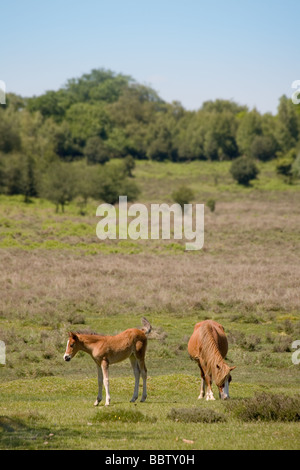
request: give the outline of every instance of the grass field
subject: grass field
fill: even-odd
[[[300,184],[289,185],[275,176],[274,163],[262,164],[259,179],[249,188],[238,187],[228,174],[229,163],[195,162],[184,164],[138,162],[134,180],[143,188],[139,202],[171,202],[172,191],[182,184],[188,184],[195,191],[195,202],[204,203],[211,197],[217,202],[215,212],[205,209],[205,241],[203,250],[185,253],[183,241],[165,240],[109,240],[102,242],[96,238],[96,209],[99,202],[90,201],[83,217],[75,200],[63,213],[55,214],[55,207],[46,201],[35,200],[26,205],[20,197],[0,197],[0,339],[6,343],[6,364],[0,368],[0,449],[13,449],[298,449],[300,441],[299,421],[280,419],[274,415],[267,421],[260,414],[249,422],[235,412],[241,406],[251,407],[248,401],[263,393],[299,398],[299,366],[292,363],[292,342],[300,339]],[[129,404],[135,382],[128,361],[110,367],[111,407],[92,407],[97,393],[96,367],[88,356],[80,352],[69,364],[62,361],[69,330],[91,329],[103,333],[115,333],[141,324],[141,316],[146,316],[154,328],[154,334],[149,339],[146,360],[148,371],[148,397],[145,403]],[[219,400],[209,402],[197,400],[200,384],[198,368],[187,356],[187,343],[196,322],[210,317],[223,324],[229,339],[228,365],[234,365],[230,404]],[[196,409],[220,418],[209,422],[192,422]]]

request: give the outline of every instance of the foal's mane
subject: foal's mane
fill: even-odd
[[[98,336],[102,337],[107,336],[107,335],[95,332],[95,331],[90,330],[86,329],[87,330],[80,330],[72,332],[76,334],[77,335],[96,336]]]

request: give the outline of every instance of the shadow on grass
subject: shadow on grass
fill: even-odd
[[[20,448],[25,449],[33,449],[39,447],[49,441],[49,444],[54,435],[51,429],[44,426],[37,425],[35,419],[28,419],[28,422],[18,417],[0,416],[0,449],[16,449]],[[63,430],[55,431],[55,437],[59,437],[59,434],[66,436],[66,434],[70,437],[78,436],[80,433],[79,431],[69,430]]]
[[[70,441],[75,442],[79,439],[81,443],[80,447],[85,448],[84,440],[90,442],[94,439],[107,441],[122,440],[122,438],[128,440],[139,440],[145,438],[145,434],[138,431],[134,431],[129,429],[123,430],[124,423],[132,423],[153,422],[157,420],[148,420],[143,414],[129,412],[121,413],[119,409],[115,418],[115,413],[108,413],[103,419],[96,418],[90,426],[81,426],[77,429],[65,428],[50,428],[37,425],[35,420],[25,420],[15,416],[0,416],[0,450],[15,450],[19,449],[26,450],[31,450],[44,448],[51,449],[66,449],[70,447]],[[113,423],[120,423],[120,429],[107,429],[108,422]]]

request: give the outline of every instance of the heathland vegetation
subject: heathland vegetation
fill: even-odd
[[[165,104],[153,90],[135,83],[131,78],[98,69],[76,80],[70,80],[63,89],[33,98],[7,96],[7,106],[0,108],[0,339],[6,346],[6,363],[0,367],[0,448],[5,449],[250,449],[299,449],[299,350],[293,350],[293,343],[300,339],[300,256],[299,108],[285,97],[280,98],[277,116],[264,115],[234,103],[220,100],[206,103],[197,112],[186,111],[179,103]],[[121,193],[148,206],[152,202],[205,203],[204,247],[198,251],[186,252],[183,240],[99,240],[96,235],[98,201],[114,203]],[[88,356],[80,353],[69,363],[62,361],[69,330],[92,330],[109,335],[140,324],[144,315],[153,326],[146,355],[148,374],[148,397],[145,403],[129,403],[134,381],[129,361],[110,367],[111,407],[93,407],[97,392],[96,367]],[[187,344],[195,323],[208,317],[224,325],[229,341],[227,364],[236,366],[230,388],[231,402],[198,401],[200,378],[198,368],[188,357]],[[240,158],[239,181],[233,177]],[[248,168],[257,179],[244,178]],[[55,211],[55,206],[64,207],[65,211]]]

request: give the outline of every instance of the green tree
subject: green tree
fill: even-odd
[[[247,186],[249,185],[250,181],[257,178],[259,171],[253,160],[245,156],[241,156],[232,162],[230,169],[230,172],[232,176],[239,184]]]
[[[262,134],[262,120],[261,116],[257,110],[250,111],[252,112],[244,114],[239,123],[236,136],[237,146],[238,144],[239,153],[245,155],[250,156],[251,150],[251,145],[255,137]]]
[[[105,143],[99,136],[94,136],[87,139],[86,145],[84,149],[84,154],[87,158],[87,162],[93,164],[105,164],[109,159],[110,152]]]
[[[128,201],[133,201],[137,198],[140,193],[139,187],[131,180],[124,174],[124,165],[115,165],[111,166],[102,168],[98,173],[97,183],[97,187],[95,193],[95,197],[99,198],[105,202],[111,204],[116,204],[119,200],[119,196],[127,196]]]
[[[280,147],[281,151],[285,153],[296,146],[297,142],[299,139],[299,131],[300,133],[299,121],[296,109],[296,107],[291,100],[285,96],[282,96],[280,99],[278,108],[276,124],[276,137]]]
[[[19,117],[17,112],[10,109],[5,109],[4,107],[0,107],[0,151],[7,153],[14,151],[19,151],[21,146],[20,132],[19,125]]]
[[[38,187],[36,167],[36,162],[33,156],[26,156],[24,160],[23,176],[22,181],[22,193],[24,196],[24,202],[30,202],[30,197],[36,197],[38,194]]]
[[[40,189],[40,195],[54,203],[56,206],[56,212],[58,212],[60,206],[63,213],[64,211],[65,205],[72,201],[74,197],[78,194],[78,188],[77,175],[72,164],[64,162],[55,162],[48,167],[47,171],[42,177]]]
[[[265,135],[259,135],[254,138],[250,147],[250,154],[252,158],[261,160],[262,161],[267,161],[275,157],[276,153],[277,147],[275,140],[271,136]]]
[[[99,69],[92,69],[90,73],[84,74],[81,77],[68,80],[65,89],[68,95],[72,96],[73,102],[85,102],[93,100],[98,100],[112,102],[118,99],[118,98],[122,93],[122,91],[135,81],[130,76],[126,76],[121,74],[117,74],[111,71],[101,68]]]
[[[46,124],[49,136],[49,142],[52,147],[55,154],[58,155],[61,160],[72,161],[82,157],[83,154],[81,146],[75,142],[75,140],[72,135],[69,124],[65,120],[58,124],[55,123],[49,119],[45,121],[45,126]]]
[[[106,138],[110,127],[110,121],[104,105],[101,103],[95,103],[85,102],[83,103],[75,103],[67,110],[66,119],[70,127],[71,133],[76,143],[84,146],[89,137],[98,136],[102,138]]]
[[[178,159],[177,150],[175,143],[175,133],[177,129],[177,118],[173,115],[172,108],[168,108],[164,113],[161,112],[157,114],[156,119],[149,127],[147,139],[147,154],[150,159],[159,161],[170,160],[175,161]]]
[[[211,113],[206,124],[206,131],[204,141],[204,152],[207,159],[214,160],[232,159],[237,157],[238,153],[238,149],[235,138],[237,125],[235,117],[231,112],[222,112],[220,113]]]
[[[282,175],[286,180],[289,184],[290,183],[292,182],[293,170],[293,165],[296,159],[296,149],[290,149],[286,154],[279,156],[279,157],[276,163],[276,171],[278,175]]]
[[[229,100],[216,99],[215,101],[211,101],[211,100],[204,102],[201,108],[201,111],[203,111],[211,113],[222,113],[226,112],[235,115],[242,113],[246,113],[248,110],[247,106],[242,106],[238,104],[233,101]]]
[[[175,143],[177,150],[179,161],[199,159],[205,159],[204,147],[206,128],[205,129],[206,118],[208,114],[204,112],[186,112],[178,124],[178,131],[175,137]]]
[[[31,197],[34,197],[38,195],[37,188],[37,180],[36,163],[34,158],[20,153],[10,153],[6,155],[2,154],[0,158],[0,191],[9,195],[20,194],[24,195],[25,202],[29,202]]]
[[[72,172],[74,175],[74,183],[76,184],[75,195],[77,198],[77,203],[80,209],[81,215],[85,215],[87,203],[89,199],[97,199],[99,195],[99,185],[102,181],[98,168],[93,165],[89,165],[85,160],[80,160],[68,165],[72,168]]]
[[[61,120],[65,114],[65,109],[61,100],[60,92],[51,91],[47,91],[46,93],[38,97],[29,98],[28,101],[27,108],[30,112],[34,112],[38,111],[45,117],[52,117],[57,121],[61,121]]]
[[[22,194],[24,185],[24,156],[20,154],[14,153],[10,153],[6,155],[1,155],[2,176],[3,180],[2,185],[3,192],[9,195]]]
[[[124,158],[123,162],[124,166],[124,171],[125,175],[132,178],[133,177],[133,173],[132,172],[134,169],[136,165],[134,158],[133,159],[132,155],[128,155]]]
[[[292,165],[292,174],[295,179],[300,179],[300,152],[298,152],[298,154]]]

